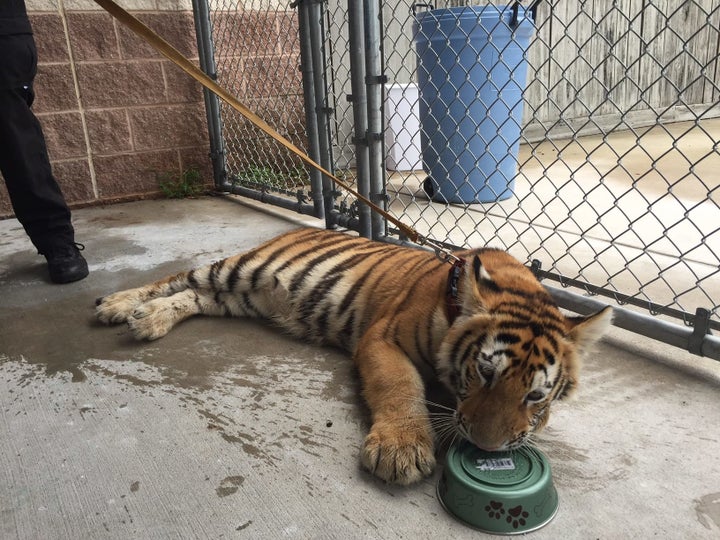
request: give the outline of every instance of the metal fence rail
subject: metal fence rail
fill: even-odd
[[[580,310],[601,299],[621,305],[619,325],[719,359],[718,340],[705,335],[720,324],[720,149],[720,5],[714,0],[617,0],[613,2],[544,0],[519,2],[446,1],[418,4],[409,0],[299,1],[296,14],[280,1],[218,2],[211,2],[212,42],[219,80],[228,80],[266,119],[283,129],[299,146],[308,145],[312,157],[424,234],[453,246],[499,245],[532,265],[541,277],[563,285],[555,294],[568,307]],[[279,150],[267,148],[249,127],[221,111],[227,187],[292,199],[292,205],[313,199],[312,212],[371,236],[392,240],[395,232],[317,176],[298,188],[295,164]],[[461,18],[495,5],[496,19],[467,28]],[[261,184],[250,168],[280,167],[274,181]],[[293,72],[268,67],[295,54],[303,69]],[[252,31],[273,16],[278,47],[269,49],[269,30]],[[295,32],[279,32],[281,20],[300,24]],[[667,320],[691,326],[668,331]],[[528,23],[532,28],[525,44],[520,36]]]

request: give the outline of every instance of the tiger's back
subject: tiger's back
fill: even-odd
[[[435,298],[426,292],[441,289],[443,264],[431,253],[388,244],[380,244],[342,233],[320,230],[300,230],[270,242],[240,258],[236,263],[243,266],[242,274],[250,278],[246,283],[232,285],[248,288],[248,301],[259,316],[270,319],[299,337],[340,346],[352,352],[368,327],[383,317],[394,318],[417,294],[421,296],[422,317],[442,308],[440,295]]]

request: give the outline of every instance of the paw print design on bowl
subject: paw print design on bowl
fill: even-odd
[[[503,507],[503,503],[498,501],[491,500],[488,505],[485,506],[485,510],[490,518],[500,519],[505,513],[505,509]]]
[[[450,448],[446,456],[445,465],[438,486],[438,498],[442,506],[459,521],[486,533],[509,535],[521,535],[538,529],[551,521],[558,509],[558,495],[552,481],[550,465],[546,457],[535,448],[523,448],[509,452],[486,452],[465,441]]]
[[[526,520],[529,516],[528,512],[523,510],[522,504],[517,506],[509,509],[508,512],[509,514],[506,519],[507,523],[511,524],[514,529],[516,529],[520,526],[526,526]]]

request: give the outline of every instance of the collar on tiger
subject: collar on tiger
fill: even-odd
[[[458,298],[459,294],[458,287],[460,278],[466,263],[465,259],[457,258],[449,271],[446,290],[446,309],[449,325],[452,325],[455,320],[461,312],[461,305]]]

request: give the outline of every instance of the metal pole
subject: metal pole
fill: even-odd
[[[356,156],[357,192],[370,199],[369,172],[369,153],[367,137],[368,131],[367,104],[367,98],[365,82],[365,46],[363,16],[363,3],[356,0],[348,0],[349,47],[351,79],[351,100],[353,109]],[[371,210],[365,205],[360,203],[358,210],[361,237],[372,238]]]
[[[303,203],[299,196],[297,201],[283,197],[271,194],[257,189],[249,188],[228,182],[226,182],[219,186],[222,191],[241,196],[245,198],[254,200],[280,207],[301,214],[315,216],[315,209],[314,205]]]
[[[382,61],[382,44],[381,9],[378,0],[364,0],[365,11],[366,41],[365,45],[368,124],[367,138],[369,158],[369,168],[370,200],[384,209],[388,208],[385,189],[385,168],[383,134],[383,86],[386,81],[384,77]],[[371,220],[373,239],[377,240],[386,235],[386,223],[382,216],[373,211]]]
[[[613,325],[667,344],[690,351],[690,346],[694,333],[693,329],[668,322],[623,308],[614,307]],[[600,301],[561,289],[545,286],[551,294],[559,306],[584,315],[598,311],[608,305]],[[699,355],[720,361],[720,338],[707,334],[701,337],[701,342],[698,348]]]
[[[300,61],[302,76],[306,125],[306,132],[308,139],[310,158],[326,167],[322,160],[318,130],[317,109],[315,89],[315,73],[318,68],[314,62],[313,47],[311,39],[312,28],[317,22],[311,15],[310,10],[314,3],[302,1],[297,4],[299,29],[300,53]],[[329,216],[325,213],[324,198],[324,181],[321,173],[312,166],[309,171],[311,190],[315,216],[321,218]]]
[[[328,171],[335,172],[331,156],[329,129],[329,119],[331,112],[328,103],[328,98],[324,71],[325,67],[324,56],[323,31],[324,2],[309,2],[310,18],[309,34],[311,47],[315,101],[314,110],[318,135],[318,162]],[[322,192],[327,228],[334,228],[335,224],[333,218],[335,186],[331,179],[322,176]]]
[[[216,95],[207,89],[203,88],[204,101],[208,126],[210,150],[210,155],[213,171],[213,176],[216,187],[220,188],[225,181],[227,176],[225,161],[224,143],[222,133],[222,123],[219,99]],[[192,0],[200,67],[213,81],[217,78],[211,27],[208,0]]]
[[[720,361],[720,337],[708,333],[698,336],[696,329],[664,321],[652,316],[640,313],[618,306],[613,306],[613,325],[629,331],[687,351],[697,355]],[[584,315],[595,313],[608,306],[605,302],[562,289],[543,284],[559,307]],[[416,244],[391,236],[386,236],[379,239],[383,242],[415,248],[419,248]],[[418,249],[429,250],[426,246]],[[693,348],[694,341],[698,341]]]

